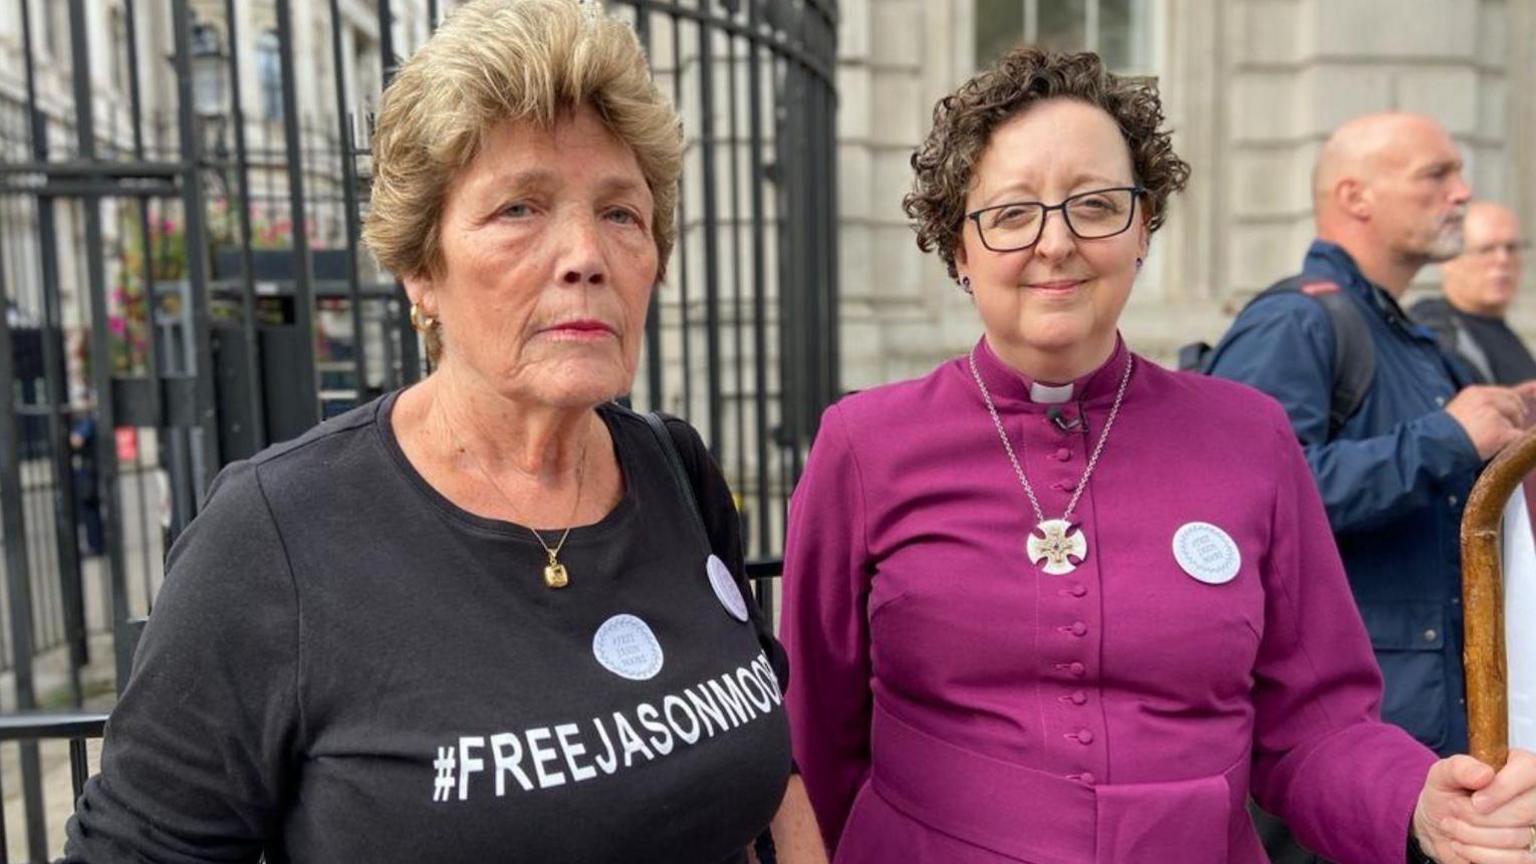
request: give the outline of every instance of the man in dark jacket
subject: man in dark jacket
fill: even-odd
[[[1536,359],[1505,321],[1505,315],[1514,298],[1520,279],[1523,254],[1530,244],[1522,238],[1518,218],[1510,209],[1492,202],[1478,201],[1468,207],[1464,228],[1465,247],[1462,255],[1442,266],[1444,296],[1422,300],[1410,310],[1414,318],[1435,332],[1443,349],[1459,357],[1481,382],[1509,386],[1536,379]]]
[[[1318,236],[1303,261],[1303,273],[1318,280],[1313,290],[1343,292],[1367,325],[1375,359],[1375,375],[1357,410],[1338,428],[1330,428],[1335,332],[1321,302],[1303,292],[1268,295],[1245,308],[1215,350],[1211,373],[1251,384],[1277,398],[1288,412],[1320,488],[1349,578],[1386,681],[1383,715],[1441,754],[1464,751],[1467,745],[1461,653],[1459,526],[1463,503],[1483,463],[1526,426],[1526,404],[1514,389],[1468,385],[1461,368],[1441,352],[1432,333],[1412,322],[1396,303],[1422,265],[1452,258],[1462,250],[1462,217],[1469,197],[1458,150],[1442,127],[1426,117],[1385,113],[1359,118],[1338,129],[1321,149],[1314,172],[1314,210]]]
[[[1443,755],[1466,750],[1467,734],[1461,652],[1459,525],[1464,500],[1483,464],[1527,426],[1526,401],[1513,389],[1469,385],[1462,367],[1439,350],[1434,335],[1411,321],[1397,303],[1416,273],[1426,264],[1451,259],[1462,250],[1462,218],[1470,195],[1458,150],[1444,129],[1426,117],[1394,113],[1360,117],[1337,129],[1320,150],[1312,179],[1317,237],[1303,260],[1303,290],[1265,294],[1243,310],[1212,354],[1210,373],[1249,383],[1275,397],[1285,407],[1319,486],[1334,535],[1385,681],[1383,716]],[[1335,412],[1335,326],[1321,295],[1344,295],[1370,340],[1375,372],[1357,406],[1341,423]],[[1277,862],[1315,861],[1271,817],[1255,814],[1268,851]]]

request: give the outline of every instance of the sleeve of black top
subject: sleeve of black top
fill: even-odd
[[[1407,849],[1406,864],[1436,864],[1438,863],[1423,850],[1411,825],[1410,825]]]
[[[170,552],[166,578],[137,649],[130,680],[107,725],[100,772],[89,781],[68,826],[64,862],[153,861],[171,864],[257,861],[275,827],[301,727],[297,697],[298,607],[286,555],[254,467],[238,462],[221,473],[201,514],[191,523]]]
[[[695,496],[698,501],[713,552],[725,562],[733,573],[744,596],[754,597],[745,574],[744,547],[740,520],[731,491],[723,475],[696,430],[683,420],[667,415],[667,426],[692,481]],[[772,631],[757,603],[748,603],[749,614],[761,645],[778,679],[782,691],[787,691],[789,684],[789,669],[787,655]]]

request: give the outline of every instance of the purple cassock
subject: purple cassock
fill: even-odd
[[[792,662],[788,692],[795,756],[835,862],[1246,864],[1266,860],[1244,805],[1248,793],[1287,821],[1302,843],[1340,864],[1403,862],[1412,811],[1434,755],[1378,716],[1381,681],[1307,465],[1280,405],[1245,385],[1165,370],[1137,356],[1118,417],[1073,516],[1087,544],[1086,556],[1070,573],[1048,574],[1026,556],[1026,538],[1037,521],[963,356],[923,377],[850,396],[827,410],[789,511],[782,634]],[[1062,516],[1108,417],[1130,352],[1121,343],[1103,367],[1066,387],[1039,386],[1005,366],[982,341],[975,360],[1047,519]]]

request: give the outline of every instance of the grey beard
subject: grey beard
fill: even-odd
[[[1439,234],[1423,251],[1424,256],[1431,262],[1438,263],[1453,259],[1462,253],[1464,246],[1464,240],[1462,231],[1459,226],[1453,229],[1446,230]]]

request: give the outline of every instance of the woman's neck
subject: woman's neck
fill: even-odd
[[[1038,383],[1053,385],[1067,384],[1090,374],[1100,368],[1113,355],[1117,343],[1113,333],[1107,341],[1081,342],[1060,350],[1041,350],[1023,346],[1010,346],[986,336],[988,346],[1003,363],[1016,372]]]
[[[467,454],[483,471],[497,478],[519,475],[542,486],[558,485],[575,473],[582,453],[591,442],[593,411],[590,406],[557,406],[510,398],[473,379],[473,375],[445,364],[426,380],[400,398],[413,396],[421,434],[438,448]]]

